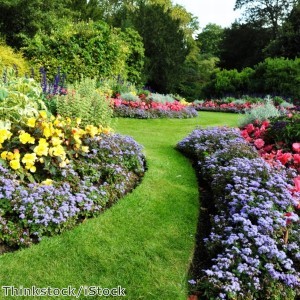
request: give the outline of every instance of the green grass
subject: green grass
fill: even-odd
[[[193,130],[196,126],[223,125],[236,126],[238,116],[233,114],[202,112],[198,118],[183,120],[145,120],[119,119],[116,123],[116,131],[133,137],[144,146],[149,168],[141,184],[134,191],[97,218],[88,220],[76,228],[56,237],[44,239],[41,243],[30,248],[0,256],[0,280],[2,286],[46,287],[50,286],[60,288],[70,286],[77,288],[83,285],[108,287],[121,286],[127,290],[125,299],[166,300],[185,300],[187,293],[187,273],[193,252],[198,210],[198,193],[196,177],[189,161],[174,149],[175,144]],[[1,289],[0,299],[15,299],[15,297],[4,297]],[[68,297],[57,297],[54,299],[75,299]],[[18,297],[18,299],[36,299],[34,298]],[[108,299],[115,299],[115,297],[104,297]],[[89,299],[83,296],[78,299]]]

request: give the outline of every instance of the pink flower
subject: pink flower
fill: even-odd
[[[257,139],[254,141],[254,145],[255,145],[257,149],[261,149],[265,144],[265,142],[261,139]]]
[[[293,150],[298,153],[300,152],[300,143],[293,143],[292,146]]]
[[[245,128],[249,134],[253,132],[255,129],[254,125],[252,124],[248,124]]]
[[[269,152],[271,152],[273,148],[273,145],[267,145],[264,147],[264,151]]]
[[[241,133],[242,137],[246,138],[244,139],[249,138],[249,135],[246,129],[242,130]]]

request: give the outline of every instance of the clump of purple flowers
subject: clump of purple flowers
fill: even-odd
[[[177,145],[178,149],[197,159],[201,179],[209,183],[212,192],[211,196],[214,206],[214,210],[211,216],[211,231],[204,242],[210,256],[211,266],[205,270],[201,270],[201,275],[197,281],[198,287],[208,299],[294,299],[299,292],[300,283],[299,279],[300,239],[299,216],[292,210],[296,203],[291,193],[293,172],[282,167],[276,169],[267,164],[264,160],[258,157],[256,150],[240,138],[238,130],[225,128],[213,128],[211,129],[197,129]]]
[[[11,170],[6,169],[0,165],[0,243],[12,246],[25,246],[38,241],[44,236],[50,236],[71,228],[85,218],[97,215],[135,187],[145,172],[145,159],[141,147],[131,137],[116,135],[104,135],[91,139],[89,143],[91,151],[83,158],[71,162],[54,180],[52,185],[23,182],[17,178]]]

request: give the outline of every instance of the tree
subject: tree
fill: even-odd
[[[70,18],[71,20],[72,15],[71,11],[66,6],[69,1],[53,0],[12,0],[14,1],[6,0],[0,0],[0,32],[6,39],[7,44],[16,48],[20,48],[23,44],[26,38],[32,38],[39,30],[50,31],[55,23],[65,18]]]
[[[148,84],[157,91],[165,93],[175,91],[182,73],[182,67],[188,52],[187,41],[186,41],[184,32],[180,26],[180,21],[173,18],[171,14],[171,10],[159,5],[146,4],[142,3],[139,8],[138,12],[136,13],[135,26],[136,29],[142,37],[144,42],[146,61],[145,71],[148,77]]]
[[[276,38],[278,33],[279,27],[285,19],[298,0],[236,0],[235,9],[244,9],[244,17],[247,22],[254,23],[258,23],[262,26],[272,27],[272,39]]]
[[[214,56],[218,57],[220,53],[220,47],[223,37],[224,33],[224,29],[220,26],[216,24],[210,23],[209,24],[205,26],[205,27],[199,35],[198,33],[196,40],[200,49],[202,54],[205,54],[210,56]]]
[[[231,27],[224,30],[224,34],[220,49],[220,61],[219,65],[221,68],[232,69],[236,68],[236,69],[240,70],[246,67],[251,67],[264,59],[264,54],[263,50],[269,43],[271,38],[271,34],[270,29],[257,27],[250,23],[242,24],[234,23]]]
[[[300,56],[300,3],[295,6],[285,22],[282,27],[277,38],[268,46],[266,50],[266,55],[274,57],[279,56],[293,59]]]

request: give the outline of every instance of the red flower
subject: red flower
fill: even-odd
[[[278,160],[284,165],[289,161],[292,159],[292,154],[290,153],[283,153],[285,154],[280,154],[282,155],[278,156]]]
[[[283,215],[286,217],[287,217],[286,222],[287,226],[288,225],[292,223],[292,221],[289,217],[293,216],[292,215],[292,213],[290,212],[288,212]]]
[[[300,154],[294,154],[293,157],[295,165],[296,164],[300,164]]]
[[[300,152],[300,143],[293,143],[292,146],[293,150],[298,153]]]
[[[265,142],[261,139],[257,139],[254,141],[254,145],[255,145],[257,149],[260,149],[264,146]]]
[[[262,122],[262,127],[263,125],[266,129],[267,127],[268,129],[270,122],[266,120]]]
[[[298,176],[294,178],[294,181],[295,187],[294,191],[300,192],[300,176]]]

